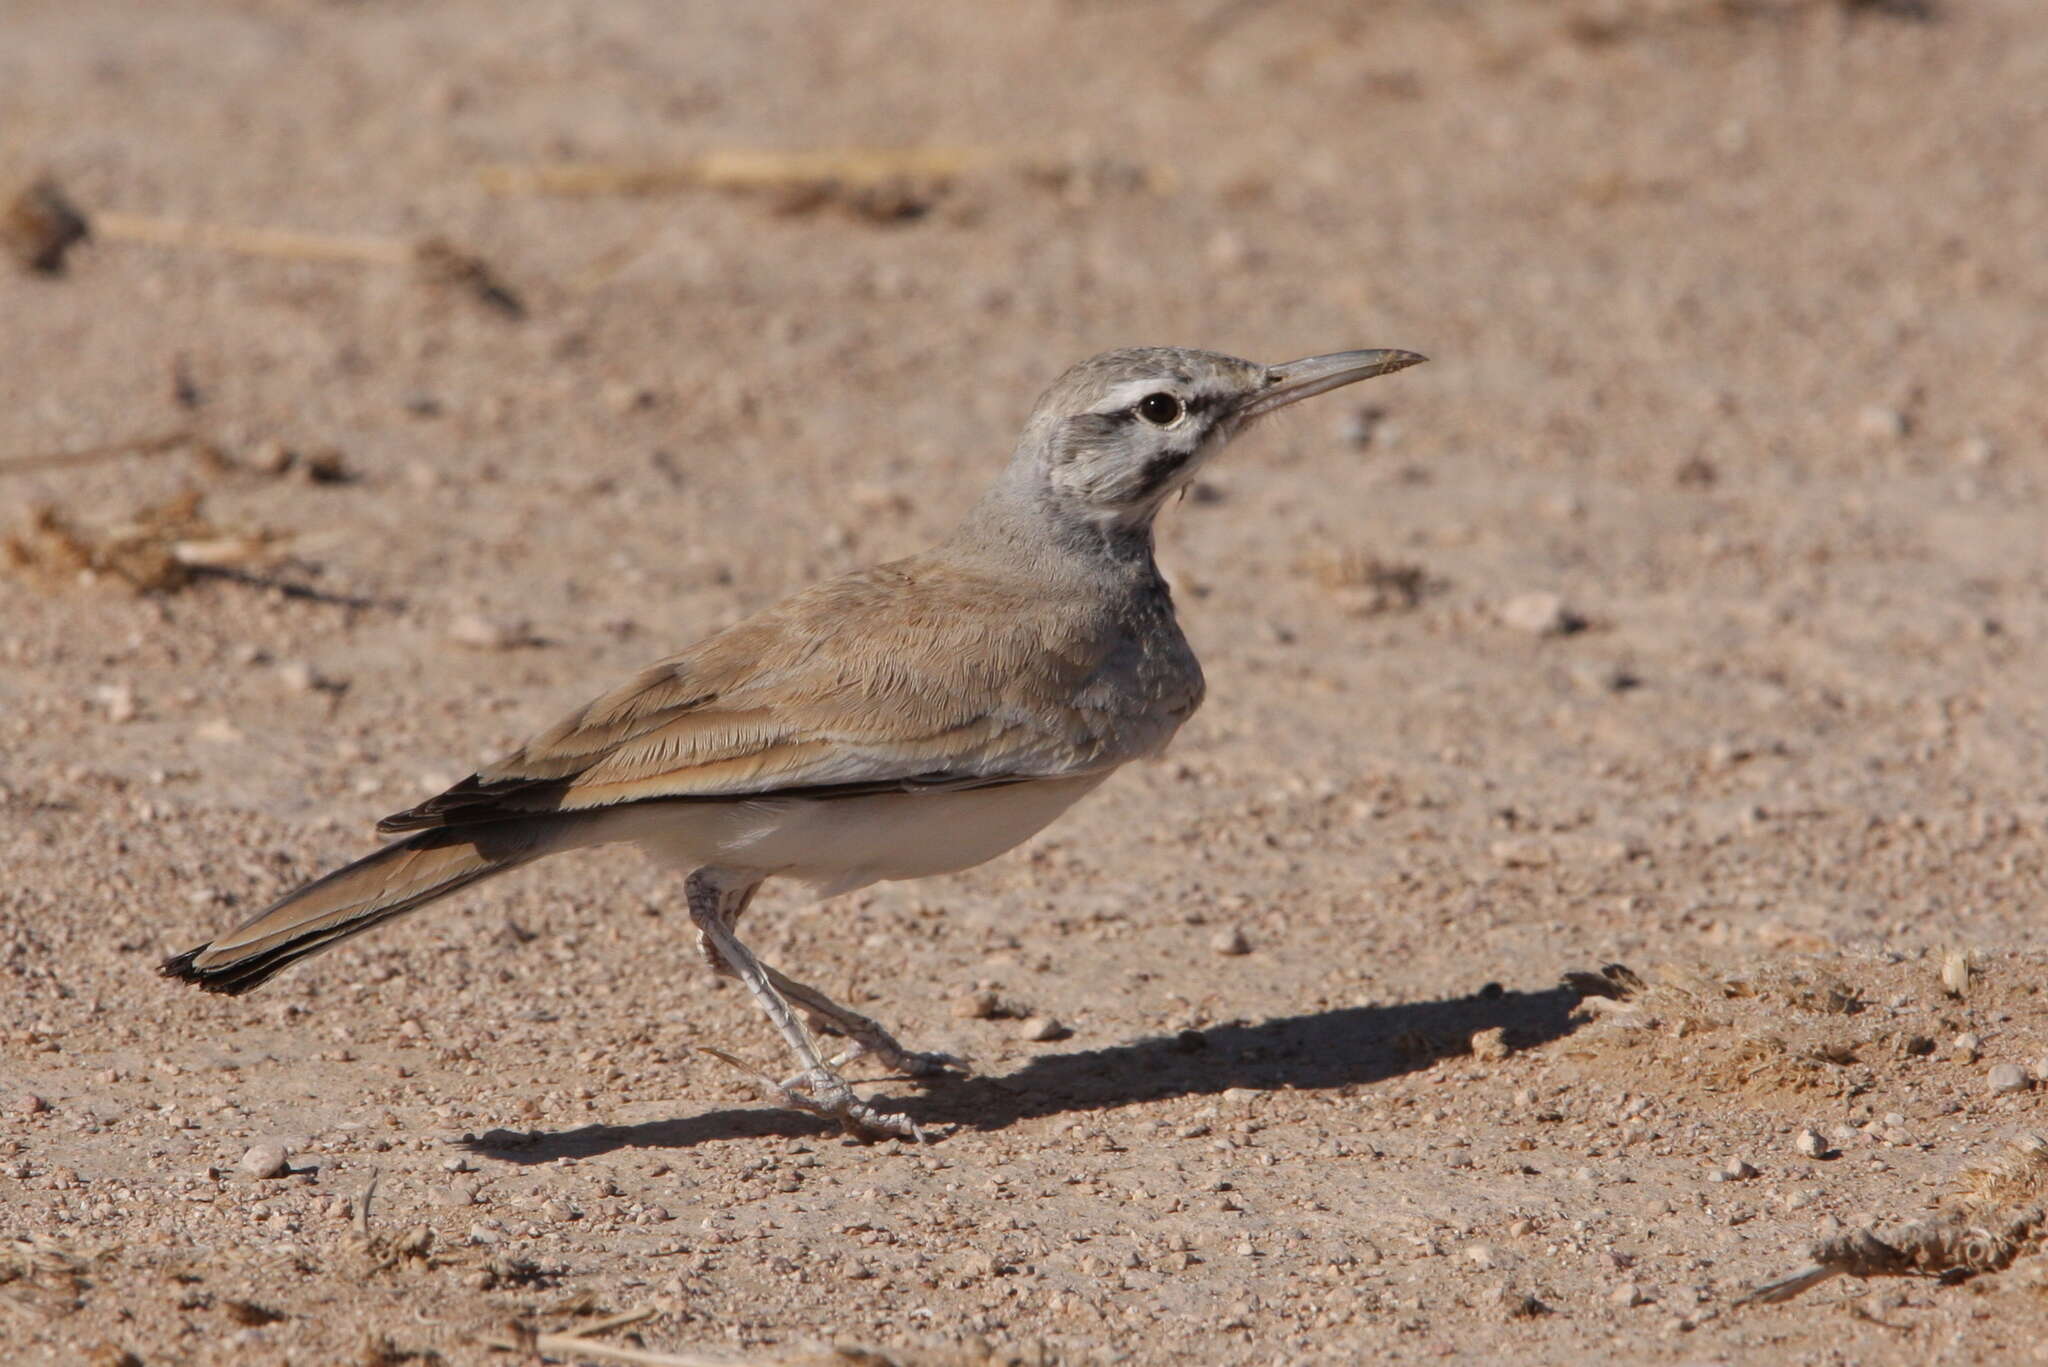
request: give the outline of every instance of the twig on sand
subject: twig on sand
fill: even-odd
[[[767,151],[726,150],[668,163],[510,163],[485,166],[477,173],[484,189],[499,195],[588,196],[647,196],[700,188],[734,191],[780,191],[827,183],[854,188],[873,188],[906,179],[947,180],[993,161],[991,153],[966,149],[928,148],[783,153]]]
[[[126,457],[164,454],[194,442],[196,436],[190,429],[181,428],[146,436],[74,450],[39,453],[0,462],[0,476],[47,469],[68,468]]]
[[[425,283],[458,288],[499,312],[514,318],[524,316],[524,302],[479,258],[438,237],[412,239],[362,235],[348,235],[208,222],[114,212],[86,213],[72,201],[58,182],[45,175],[0,204],[0,242],[24,270],[45,275],[62,275],[70,248],[91,239],[182,249],[210,249],[243,256],[378,266],[409,266]]]

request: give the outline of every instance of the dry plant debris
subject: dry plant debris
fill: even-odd
[[[1108,193],[1164,192],[1173,182],[1165,171],[1109,159],[1008,159],[986,149],[912,148],[797,152],[725,150],[673,162],[648,164],[582,163],[501,164],[483,167],[478,176],[485,189],[495,194],[568,197],[661,195],[701,189],[762,196],[777,214],[802,215],[835,208],[859,220],[889,225],[924,217],[971,175],[1012,171],[1028,183],[1055,192],[1072,201],[1087,202]]]
[[[2048,1140],[2029,1132],[2016,1137],[1997,1160],[1964,1176],[1962,1190],[1934,1217],[1905,1224],[1883,1237],[1868,1227],[1819,1241],[1809,1249],[1810,1266],[1756,1289],[1737,1304],[1783,1303],[1834,1277],[1919,1276],[1954,1282],[2005,1269],[2024,1254],[2039,1251],[2048,1228]]]
[[[1440,591],[1443,585],[1418,564],[1390,561],[1358,549],[1318,550],[1296,559],[1294,571],[1338,596],[1355,615],[1371,615],[1414,610],[1429,593]]]
[[[89,225],[53,178],[45,176],[34,180],[13,197],[0,212],[0,243],[27,272],[49,275],[62,274],[70,248],[90,237]]]
[[[113,583],[137,593],[171,593],[186,587],[196,575],[210,570],[230,572],[270,560],[280,538],[267,530],[242,531],[218,527],[203,516],[201,493],[189,490],[165,502],[144,507],[127,523],[97,530],[80,527],[59,509],[46,505],[30,509],[23,528],[0,541],[0,565],[18,574],[54,583]]]
[[[525,316],[524,303],[485,261],[435,236],[414,240],[377,236],[345,235],[205,222],[111,212],[85,213],[72,201],[58,182],[47,176],[34,181],[10,198],[0,213],[0,242],[24,270],[47,275],[62,274],[69,249],[84,240],[139,243],[171,248],[219,250],[238,255],[335,263],[410,266],[425,284],[455,288],[512,319]]]
[[[43,1237],[15,1236],[0,1243],[0,1304],[45,1319],[67,1314],[79,1308],[88,1282],[85,1274],[94,1262],[108,1255],[84,1256],[57,1242]]]

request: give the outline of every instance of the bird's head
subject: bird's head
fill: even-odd
[[[1213,352],[1175,348],[1133,348],[1102,353],[1069,369],[1038,400],[1019,446],[1012,472],[1038,487],[1060,513],[1110,529],[1145,528],[1168,498],[1186,487],[1203,465],[1258,417],[1304,398],[1418,363],[1426,358],[1403,350],[1359,350],[1316,356],[1277,365],[1264,365]]]

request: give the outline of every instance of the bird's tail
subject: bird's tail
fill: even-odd
[[[160,972],[216,993],[239,994],[252,990],[291,964],[474,882],[522,864],[552,849],[544,822],[515,820],[425,831],[396,842],[296,890],[226,935],[163,961]]]

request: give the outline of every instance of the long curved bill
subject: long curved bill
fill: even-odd
[[[1306,398],[1365,379],[1391,373],[1425,361],[1426,356],[1402,350],[1377,349],[1348,351],[1304,358],[1269,368],[1269,384],[1243,402],[1238,415],[1247,420]]]

